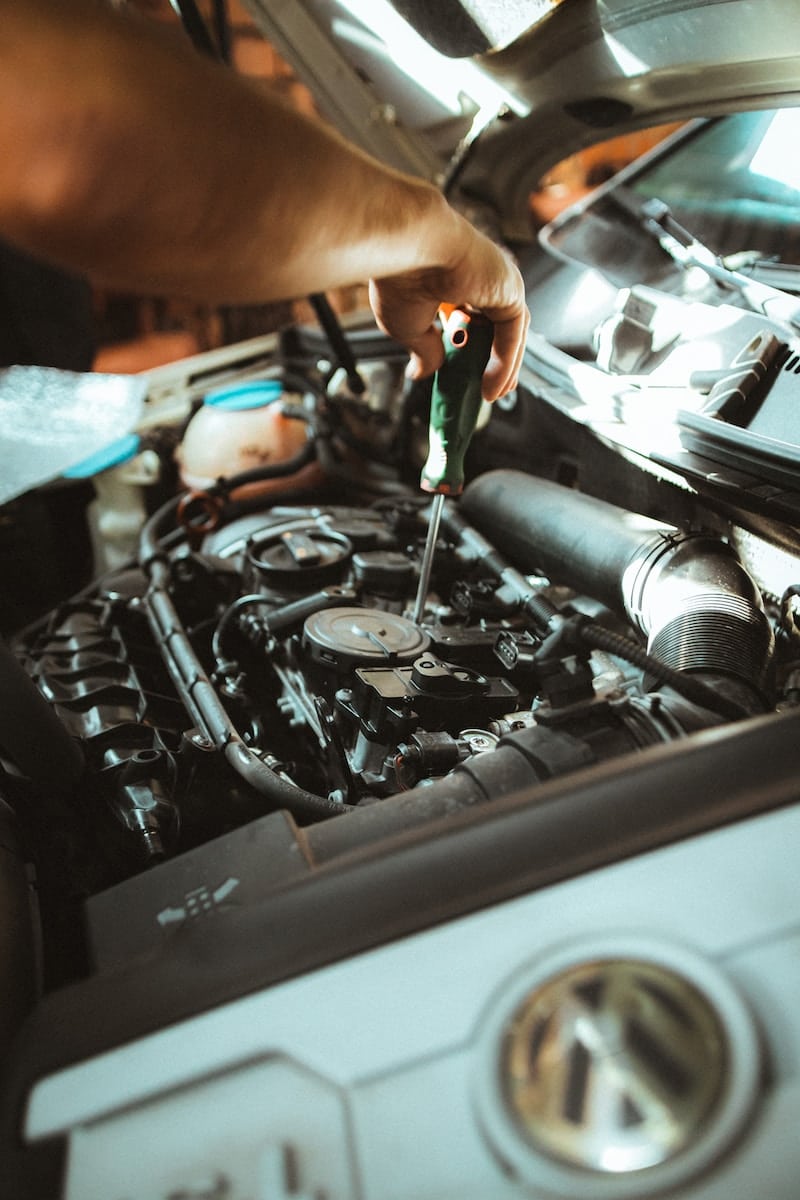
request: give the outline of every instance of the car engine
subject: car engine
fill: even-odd
[[[41,766],[43,782],[66,770],[84,781],[84,804],[97,822],[96,864],[106,862],[109,882],[193,847],[263,812],[285,809],[304,825],[346,816],[340,838],[358,845],[361,813],[371,838],[589,765],[769,709],[774,704],[776,604],[771,611],[729,541],[632,513],[549,480],[501,467],[478,476],[445,510],[424,610],[413,614],[430,502],[403,486],[369,503],[266,504],[258,495],[258,470],[170,500],[144,525],[136,564],[111,572],[24,635],[15,651],[51,730],[56,717],[61,755]],[[311,440],[282,472],[308,458]]]
[[[87,1156],[71,1151],[68,1196],[99,1197],[117,1176],[99,1171],[94,1139],[113,1135],[135,1098],[135,1074],[119,1073],[120,1095],[101,1118],[105,1084],[91,1085],[93,1064],[261,995],[278,1005],[282,987],[439,927],[456,937],[459,915],[594,871],[783,804],[795,770],[792,732],[797,693],[796,553],[787,516],[791,490],[746,481],[740,458],[735,489],[724,483],[725,462],[700,483],[698,458],[675,462],[665,440],[645,459],[638,442],[630,375],[615,359],[638,336],[641,393],[687,356],[688,331],[647,361],[653,338],[641,332],[645,298],[654,330],[684,301],[648,291],[625,297],[607,332],[606,365],[579,364],[534,336],[518,395],[500,403],[472,443],[464,495],[446,500],[426,591],[418,588],[432,502],[418,487],[430,385],[405,381],[402,354],[372,329],[353,332],[353,361],[332,363],[321,334],[294,330],[232,380],[198,376],[186,418],[166,431],[154,421],[149,443],[192,484],[164,489],[128,547],[94,582],[24,629],[4,651],[3,796],[16,816],[8,834],[15,864],[7,885],[22,913],[34,864],[37,916],[20,918],[3,967],[10,1030],[41,996],[12,1057],[5,1121],[13,1169],[33,1182],[58,1173],[68,1130],[88,1121]],[[695,412],[676,418],[708,455],[719,448],[704,412],[732,390],[749,391],[735,357],[745,334],[763,416],[765,391],[782,403],[787,354],[764,342],[763,318],[715,305],[719,344],[734,365],[702,383]],[[261,464],[203,474],[189,460],[193,423],[209,419],[202,397],[268,390],[270,430]],[[477,1108],[495,1152],[525,1181],[528,1153],[502,1128],[508,1097]],[[633,1106],[623,1122],[658,1188],[673,1155]],[[224,1173],[195,1188],[143,1182],[141,1196],[246,1196],[217,1185]],[[751,1076],[725,1121],[731,1138],[753,1107]],[[663,979],[651,987],[669,1012],[690,1002]],[[691,1145],[707,1126],[691,1117],[680,1136]],[[647,1071],[674,1071],[646,1047]],[[761,789],[761,754],[770,754],[770,787]],[[17,1131],[25,1102],[28,1146],[20,1148]],[[172,1137],[157,1105],[146,1119]],[[275,414],[295,433],[275,441]],[[166,1148],[151,1169],[174,1170]],[[733,1042],[750,1044],[737,1015]],[[357,1195],[347,1182],[324,1195]],[[557,1179],[556,1194],[582,1195]],[[766,469],[752,453],[747,469]]]

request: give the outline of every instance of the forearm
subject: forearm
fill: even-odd
[[[515,386],[529,320],[520,275],[507,256],[454,212],[432,186],[381,166],[322,124],[283,106],[274,95],[170,39],[159,26],[112,11],[103,0],[0,0],[0,237],[121,290],[186,296],[217,303],[242,303],[284,299],[370,279],[373,309],[381,326],[410,349],[419,374],[435,370],[443,348],[433,322],[440,301],[463,303],[485,312],[495,325],[493,353],[484,376],[484,394],[491,399]]]
[[[88,0],[72,0],[68,6],[48,0],[29,0],[22,6],[0,2],[4,33],[0,57],[0,108],[4,113],[0,150],[5,165],[0,186],[0,232],[12,240],[117,287],[234,302],[281,298],[437,264],[457,252],[464,230],[433,188],[382,168],[322,126],[285,107],[269,92],[173,44],[140,20],[126,20]],[[47,37],[31,35],[36,22]]]

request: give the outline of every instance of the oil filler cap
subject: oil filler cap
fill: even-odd
[[[308,526],[261,535],[249,541],[246,558],[250,581],[253,587],[276,591],[303,592],[341,581],[352,554],[352,546],[348,539],[335,531],[325,529],[312,522]]]
[[[561,949],[523,973],[498,995],[485,1020],[475,1095],[480,1123],[496,1154],[518,1177],[540,1189],[583,1200],[620,1200],[671,1188],[707,1168],[731,1146],[754,1108],[760,1074],[759,1042],[750,1013],[730,981],[711,962],[681,947],[632,938],[609,938]]]

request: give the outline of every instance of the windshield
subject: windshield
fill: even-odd
[[[636,176],[629,187],[643,199],[655,197],[664,200],[688,228],[721,256],[744,250],[759,250],[767,257],[775,255],[782,261],[800,265],[800,160],[795,152],[800,134],[800,108],[786,110],[737,114],[707,126]]]
[[[567,214],[542,231],[542,242],[560,255],[597,268],[619,285],[655,280],[669,269],[665,253],[646,235],[631,210],[652,197],[666,202],[676,219],[720,257],[746,252],[800,267],[800,162],[795,151],[800,135],[800,109],[740,113],[702,124],[641,166],[630,168],[590,201],[585,210]]]

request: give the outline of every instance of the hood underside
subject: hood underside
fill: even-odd
[[[800,103],[800,25],[794,0],[703,0],[523,0],[510,4],[473,0],[433,5],[417,0],[245,0],[256,22],[313,92],[322,112],[348,137],[385,162],[442,183],[458,204],[484,214],[509,241],[530,237],[528,197],[546,170],[569,154],[609,137],[663,123],[742,110]]]

